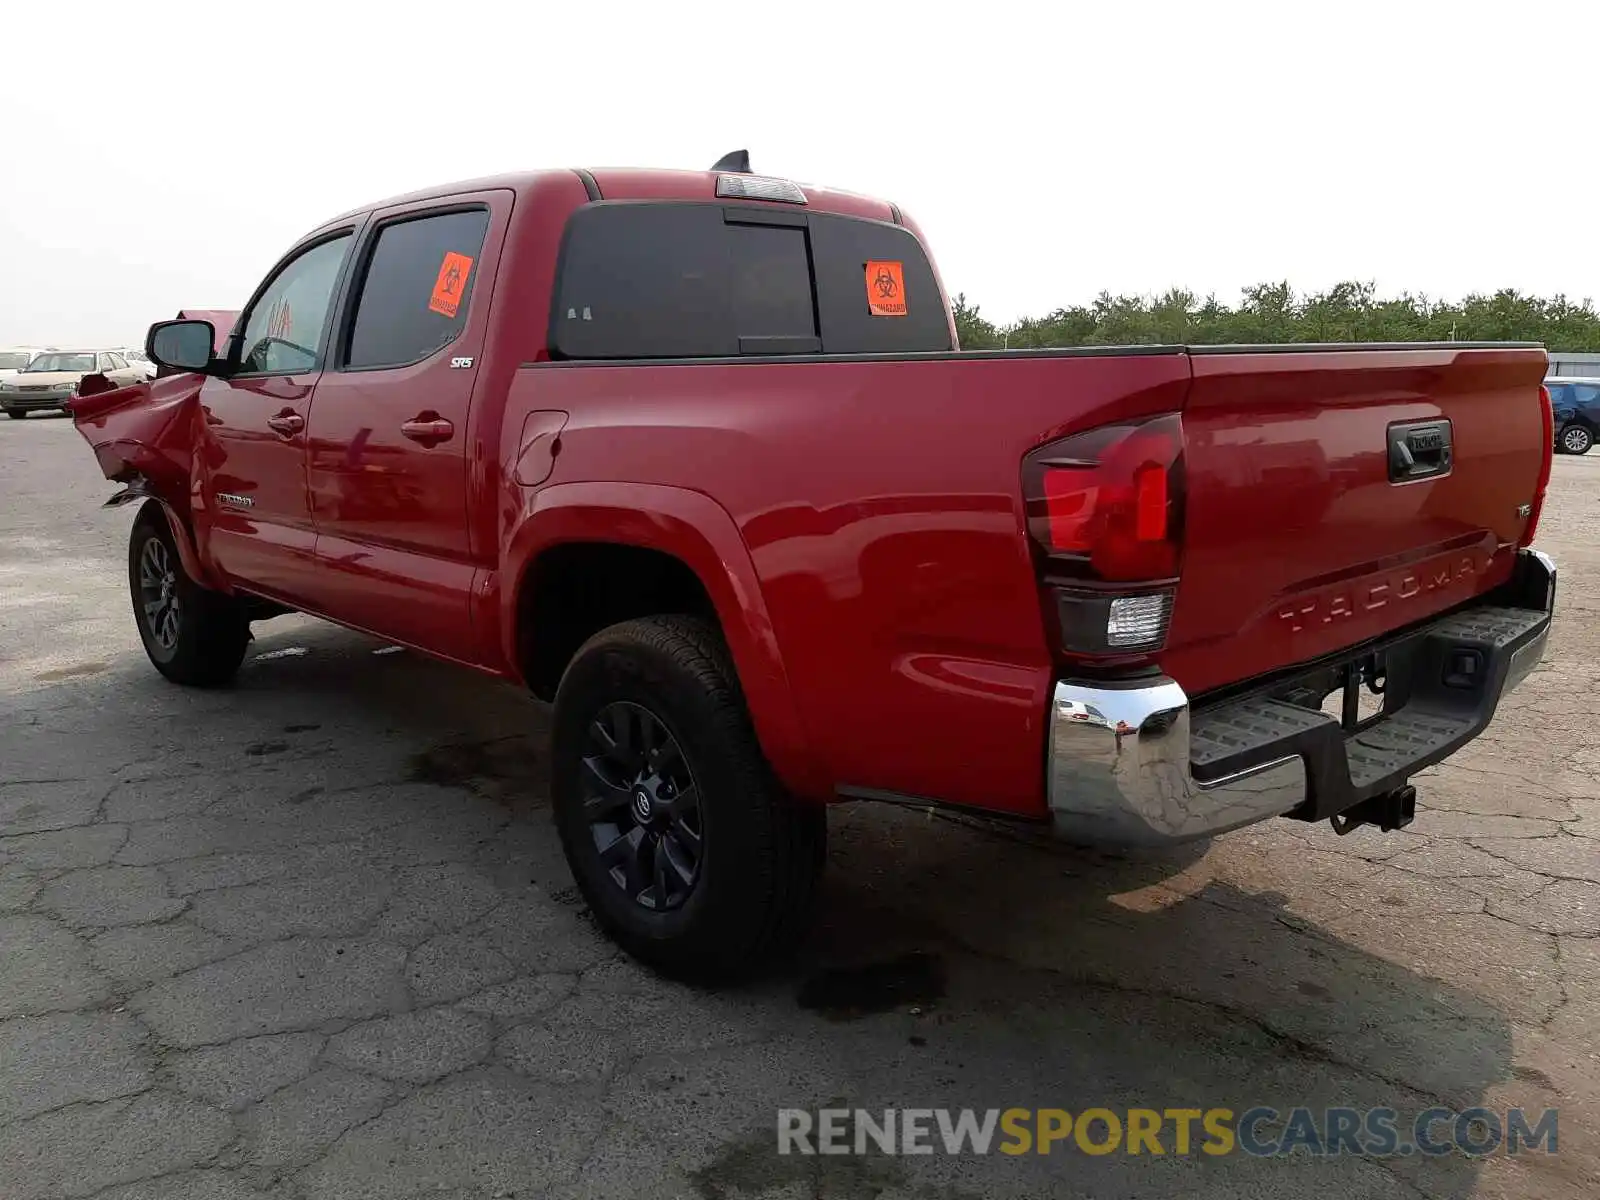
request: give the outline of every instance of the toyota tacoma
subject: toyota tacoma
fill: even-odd
[[[315,615],[524,686],[552,705],[553,814],[575,879],[600,922],[628,951],[669,972],[741,971],[803,930],[823,860],[827,806],[860,798],[947,807],[1043,825],[1080,844],[1159,847],[1275,818],[1396,829],[1414,817],[1413,777],[1478,735],[1545,651],[1556,570],[1533,542],[1554,448],[1543,349],[1532,345],[1153,346],[962,354],[941,280],[917,226],[896,204],[751,173],[737,157],[709,171],[549,170],[432,188],[337,216],[298,241],[262,281],[221,345],[209,321],[157,323],[146,352],[175,375],[75,399],[75,422],[124,500],[141,500],[127,557],[133,616],[155,669],[182,685],[222,685],[240,667],[254,622],[291,610]]]

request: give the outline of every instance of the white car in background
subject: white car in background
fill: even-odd
[[[120,352],[104,350],[83,350],[79,351],[47,351],[36,354],[28,364],[13,376],[0,382],[0,407],[11,419],[21,419],[33,410],[68,412],[67,404],[76,396],[79,385],[85,375],[101,373],[119,387],[143,381],[143,370],[133,367]]]
[[[147,358],[141,349],[124,348],[116,351],[126,359],[130,366],[142,371],[145,379],[150,381],[157,377],[158,366]]]
[[[0,347],[0,381],[9,379],[18,373],[36,355],[42,352],[42,348],[22,347]]]

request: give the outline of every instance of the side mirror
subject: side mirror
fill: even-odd
[[[145,349],[146,355],[155,363],[178,371],[205,372],[211,366],[215,332],[211,322],[196,320],[173,320],[156,323],[150,327]]]

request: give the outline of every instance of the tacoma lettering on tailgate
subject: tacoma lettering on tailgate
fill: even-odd
[[[1342,584],[1315,597],[1298,599],[1280,609],[1278,615],[1296,633],[1310,627],[1325,625],[1397,604],[1402,605],[1422,595],[1434,593],[1472,579],[1488,567],[1490,560],[1469,554],[1457,554],[1431,564],[1365,580],[1355,584]]]

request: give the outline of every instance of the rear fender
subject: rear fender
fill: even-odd
[[[528,504],[508,538],[502,560],[505,584],[500,593],[500,623],[504,656],[520,674],[521,653],[517,641],[521,589],[529,568],[543,550],[569,542],[609,542],[656,550],[676,557],[696,573],[715,607],[760,743],[774,770],[793,793],[820,799],[831,795],[831,787],[816,766],[798,717],[776,637],[749,553],[730,514],[705,494],[674,487],[647,484],[575,482],[542,488],[527,495]]]
[[[109,503],[120,504],[144,497],[157,501],[165,514],[185,570],[200,585],[218,590],[229,590],[205,564],[198,551],[192,525],[191,490],[196,456],[203,441],[204,412],[199,403],[203,377],[191,373],[106,391],[89,391],[69,403],[76,429],[92,449],[105,479],[129,485]]]

